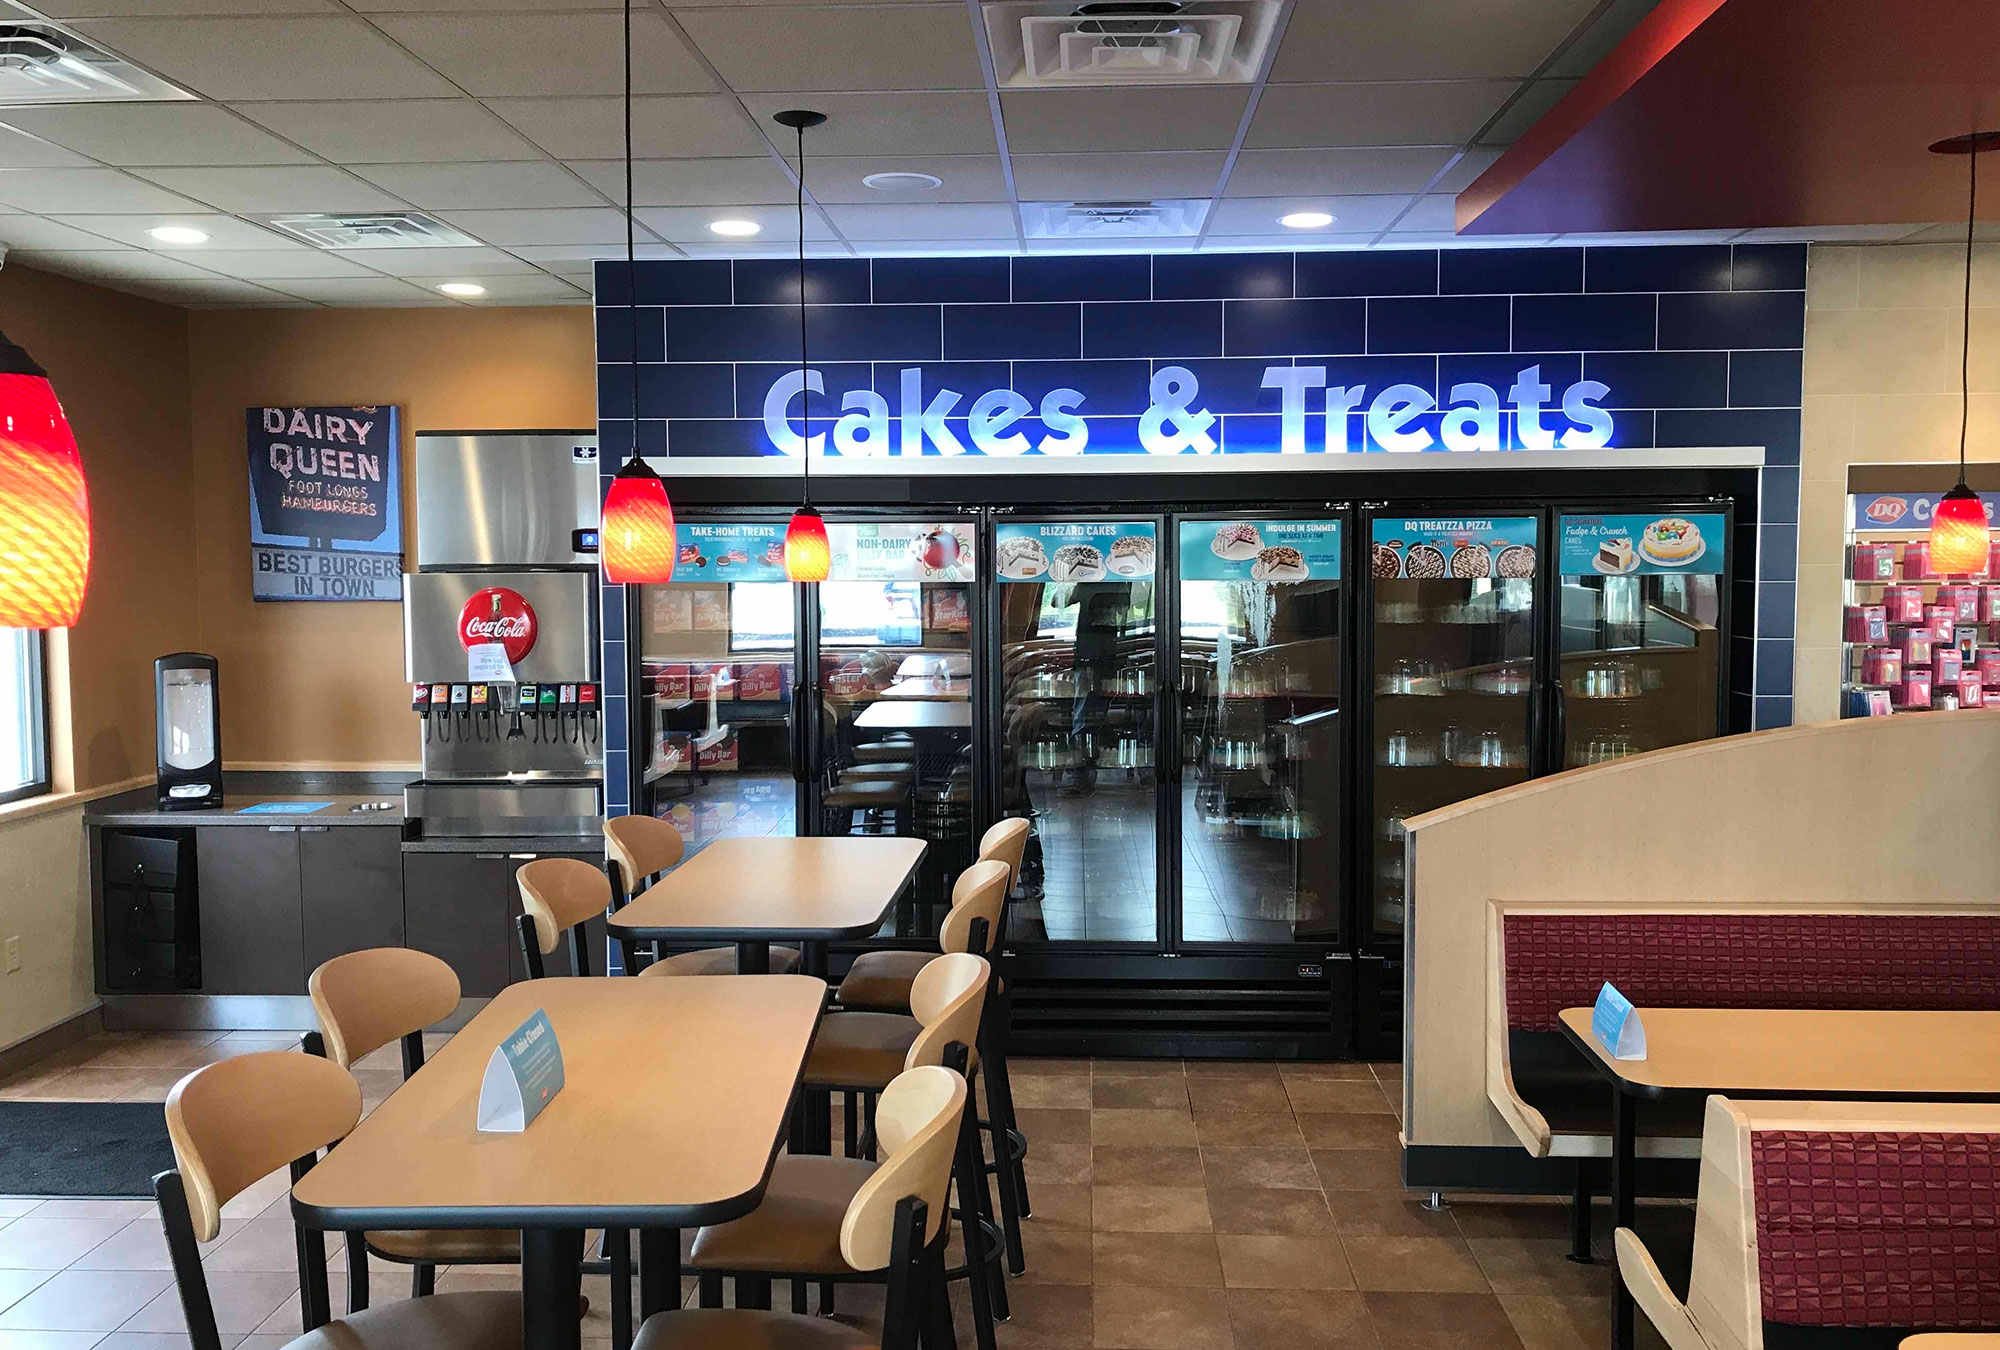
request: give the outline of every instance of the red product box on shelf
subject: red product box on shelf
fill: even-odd
[[[1981,587],[1968,584],[1951,584],[1939,586],[1937,593],[1937,602],[1941,605],[1951,606],[1954,610],[1955,621],[1961,623],[1977,623],[1980,618]]]
[[[1864,683],[1872,685],[1894,685],[1900,683],[1904,666],[1902,653],[1894,648],[1876,647],[1864,651],[1862,663],[1862,678]]]
[[[1978,648],[1976,660],[1976,669],[1983,682],[1989,686],[2000,686],[2000,648],[1990,647]]]
[[[690,663],[690,697],[707,700],[712,695],[722,698],[734,698],[735,666],[728,662]]]
[[[1851,605],[1844,608],[1844,624],[1845,640],[1854,643],[1879,643],[1887,640],[1887,612],[1885,607],[1880,605]]]
[[[1867,716],[1885,716],[1890,715],[1892,708],[1890,692],[1886,690],[1862,690],[1865,711]]]
[[[743,701],[778,701],[782,692],[782,666],[776,662],[747,662],[739,664],[737,698]]]
[[[1959,680],[1963,671],[1962,652],[1955,646],[1938,645],[1934,647],[1931,669],[1934,684],[1941,686],[1952,684]]]
[[[1975,674],[1962,676],[1956,683],[1960,708],[1964,709],[1984,707],[1986,703],[1984,687],[1980,678]]]
[[[1887,621],[1891,623],[1919,623],[1923,621],[1924,593],[1921,587],[1909,585],[1891,585],[1884,588],[1882,599],[1883,605],[1887,612]]]
[[[700,749],[697,753],[697,768],[706,771],[737,771],[740,766],[738,739],[732,734],[713,745]]]
[[[1927,539],[1910,541],[1904,545],[1902,557],[1902,574],[1905,580],[1919,580],[1936,577],[1931,567],[1930,547]]]
[[[1894,545],[1889,542],[1858,542],[1854,547],[1853,578],[1858,581],[1893,581],[1896,574],[1896,557]]]
[[[657,696],[669,699],[684,699],[689,697],[690,681],[689,666],[684,663],[669,663],[660,668],[655,678],[654,691]]]
[[[1930,706],[1933,686],[1929,671],[1906,668],[1903,681],[1896,687],[1895,696],[1892,701],[1898,707],[1925,708]]]
[[[2000,621],[2000,585],[1980,585],[1975,588],[1978,593],[1978,622],[1991,622]]]
[[[1906,667],[1926,666],[1930,664],[1933,646],[1933,640],[1927,632],[1921,629],[1907,629],[1900,634],[1897,642]]]
[[[1944,604],[1928,604],[1923,607],[1923,622],[1929,634],[1933,639],[1944,642],[1952,641],[1957,620],[1956,610],[1953,606]]]

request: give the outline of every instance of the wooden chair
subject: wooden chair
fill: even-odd
[[[839,986],[835,999],[846,1009],[908,1013],[910,985],[938,952],[887,948],[858,954]],[[987,920],[986,940],[978,953],[990,956],[998,944],[1007,892],[1008,873],[1004,862],[983,859],[959,874],[952,887],[950,909],[940,930],[940,951],[974,950],[969,944],[972,917],[981,917]],[[972,907],[965,919],[957,921],[961,908]]]
[[[437,957],[407,948],[381,948],[353,952],[328,960],[312,972],[307,983],[319,1030],[306,1038],[306,1049],[348,1070],[378,1048],[400,1040],[404,1077],[412,1076],[424,1063],[423,1031],[453,1014],[460,1000],[460,982],[449,966]],[[369,1307],[369,1255],[412,1267],[412,1296],[433,1295],[437,1268],[443,1264],[519,1264],[519,1232],[512,1230],[397,1230],[348,1235],[348,1308],[352,1311]]]
[[[1911,1336],[1919,1330],[2000,1328],[2000,1104],[1744,1101],[1713,1096],[1706,1103],[1692,1265],[1685,1299],[1675,1293],[1646,1243],[1630,1228],[1614,1234],[1619,1271],[1632,1297],[1672,1350],[1892,1350],[1917,1344],[1924,1350],[1949,1350],[1952,1337]]]
[[[685,853],[684,838],[671,822],[644,814],[630,814],[605,821],[605,836],[612,911],[623,907],[658,875],[679,864]],[[665,975],[737,974],[736,949],[728,946],[693,950],[653,960],[640,968],[635,944],[625,943],[624,950],[626,972]],[[795,973],[801,960],[797,948],[774,946],[770,949],[770,973]]]
[[[294,1183],[308,1172],[322,1149],[344,1137],[361,1118],[361,1092],[349,1071],[319,1056],[272,1050],[242,1055],[200,1068],[174,1086],[164,1108],[176,1166],[154,1178],[155,1192],[192,1350],[223,1350],[198,1244],[220,1235],[222,1207],[233,1197],[278,1168],[289,1166]],[[302,1228],[297,1232],[303,1335],[286,1343],[288,1350],[521,1350],[521,1303],[518,1293],[489,1291],[441,1294],[395,1302],[331,1319],[323,1232]]]

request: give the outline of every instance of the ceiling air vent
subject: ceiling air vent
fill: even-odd
[[[478,241],[418,211],[342,215],[326,214],[299,214],[268,218],[268,223],[316,246],[331,249],[478,247]]]
[[[1209,203],[1204,199],[1119,202],[1026,202],[1021,205],[1024,233],[1030,239],[1075,240],[1152,239],[1166,237],[1192,237],[1199,232]]]
[[[194,96],[53,25],[38,23],[0,23],[0,105],[68,104],[104,101],[163,101],[188,99]]]
[[[1274,30],[1280,0],[1064,0],[1002,0],[983,8],[998,82],[1004,88],[1039,88],[1248,83],[1255,79]]]

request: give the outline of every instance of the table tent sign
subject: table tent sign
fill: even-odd
[[[1592,1026],[1593,1034],[1617,1060],[1644,1060],[1647,1056],[1646,1036],[1641,1018],[1629,1000],[1608,981],[1603,984],[1593,1009]]]
[[[476,1128],[481,1132],[520,1133],[535,1119],[564,1086],[563,1062],[559,1042],[544,1009],[539,1009],[517,1029],[507,1035],[493,1051],[482,1081],[477,1110]]]
[[[1156,528],[1152,522],[1070,522],[1006,523],[996,526],[997,573],[1001,582],[1074,583],[1152,579],[1155,570]]]
[[[1342,534],[1340,520],[1188,520],[1179,524],[1178,569],[1182,581],[1241,582],[1290,584],[1308,581],[1335,581],[1340,578]]]
[[[386,404],[345,407],[254,407],[246,410],[250,504],[252,595],[256,601],[401,601],[403,581],[398,408]]]
[[[1559,570],[1562,576],[1603,575],[1723,574],[1726,517],[1719,513],[1699,513],[1690,515],[1565,515],[1559,520]]]

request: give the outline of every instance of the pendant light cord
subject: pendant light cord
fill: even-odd
[[[631,0],[626,0],[623,8],[623,116],[627,274],[628,354],[631,430],[630,458],[635,462],[640,458],[638,426],[639,396],[638,357],[639,323],[637,315],[634,208],[633,83]]]
[[[810,397],[807,334],[806,287],[804,241],[803,178],[805,161],[803,125],[795,127],[797,139],[797,202],[799,313],[802,419],[804,428],[802,440],[802,503],[810,507]]]
[[[1968,212],[1965,259],[1964,325],[1962,333],[1961,370],[1961,423],[1958,486],[1965,487],[1965,465],[1969,415],[1969,378],[1970,312],[1972,305],[1972,283],[1977,193],[1977,167],[1981,146],[1975,140],[1967,156],[1969,163]]]

